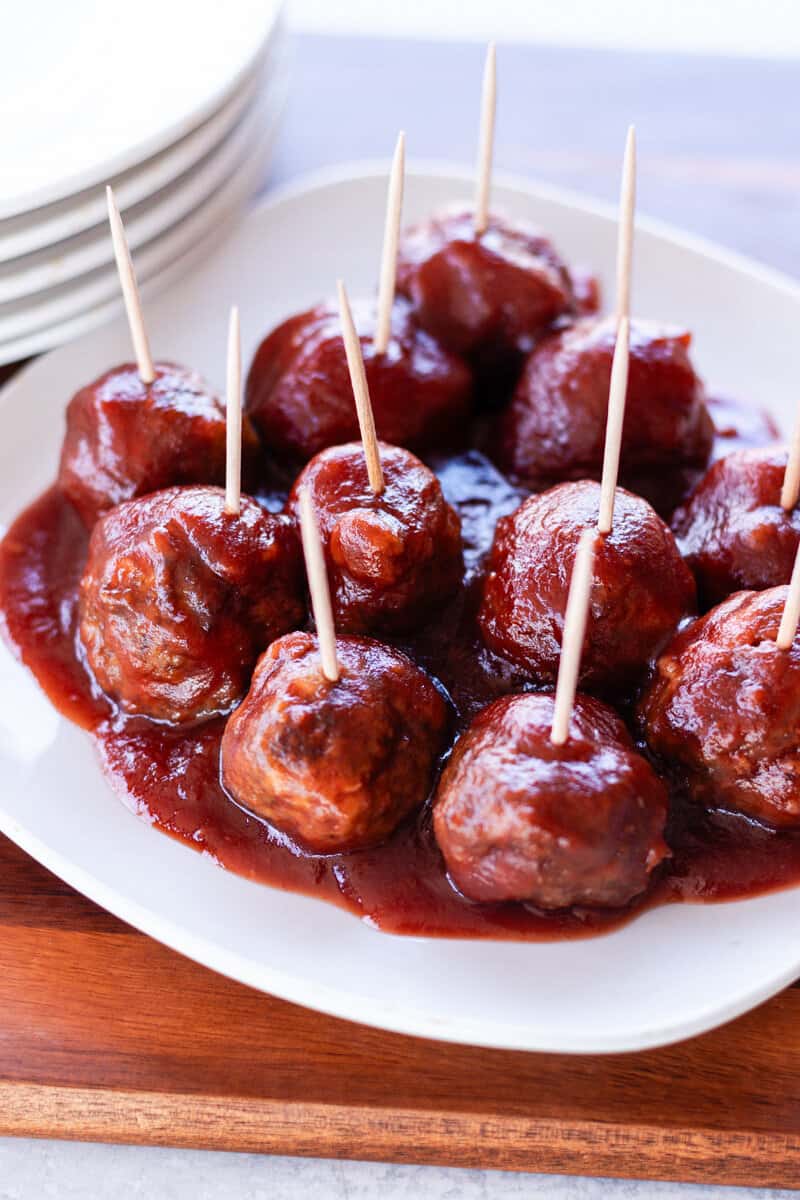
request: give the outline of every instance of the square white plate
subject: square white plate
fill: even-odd
[[[56,714],[29,675],[4,648],[0,652],[0,829],[55,873],[123,919],[194,959],[262,990],[326,1012],[400,1032],[498,1047],[569,1052],[619,1051],[663,1044],[707,1029],[759,1003],[800,973],[800,888],[725,904],[675,904],[649,911],[612,934],[582,941],[522,943],[392,937],[380,933],[331,905],[246,882],[136,820],[112,794],[103,780],[89,738]],[[245,356],[276,321],[330,293],[339,275],[353,293],[372,290],[377,273],[386,185],[385,170],[358,166],[313,178],[273,196],[245,219],[233,235],[194,271],[148,305],[154,352],[194,365],[219,384],[223,381],[227,312],[233,302],[241,307]],[[636,313],[684,324],[695,332],[696,363],[714,387],[770,408],[785,427],[797,403],[797,331],[800,326],[800,290],[792,280],[644,219],[637,231],[633,296]],[[35,362],[8,386],[0,400],[0,522],[7,523],[52,480],[61,438],[64,406],[74,389],[130,355],[126,327],[119,320]],[[497,178],[494,205],[541,224],[569,260],[597,268],[609,291],[615,255],[615,214],[571,195]],[[441,168],[409,172],[404,213],[410,221],[470,192],[469,176]]]

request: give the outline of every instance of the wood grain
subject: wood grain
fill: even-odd
[[[800,1186],[800,990],[793,989],[726,1028],[683,1045],[643,1054],[600,1057],[521,1054],[456,1046],[387,1034],[324,1016],[266,997],[196,965],[125,926],[68,888],[0,838],[0,1133],[574,1173],[619,1175],[769,1186]]]

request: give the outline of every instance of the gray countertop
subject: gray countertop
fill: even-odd
[[[557,1200],[790,1200],[797,1193],[784,1190],[753,1190],[736,1188],[509,1173],[375,1163],[346,1162],[199,1151],[0,1139],[0,1200],[311,1200]]]

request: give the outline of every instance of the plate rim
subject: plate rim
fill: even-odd
[[[256,47],[241,55],[235,69],[220,86],[193,109],[174,119],[167,125],[111,156],[102,164],[65,174],[55,183],[43,184],[0,200],[0,220],[25,215],[45,206],[68,198],[74,193],[83,191],[102,180],[126,171],[155,156],[192,132],[228,102],[266,55],[276,36],[280,34],[286,23],[286,6],[284,0],[261,0],[262,6],[269,5],[269,15],[265,12],[261,35]]]
[[[401,1012],[347,990],[308,981],[206,939],[128,897],[117,898],[114,889],[44,844],[5,810],[0,797],[0,831],[59,877],[124,921],[198,963],[259,990],[330,1015],[409,1036],[509,1050],[571,1054],[598,1054],[640,1051],[679,1042],[724,1023],[762,1003],[798,977],[800,957],[775,971],[725,1005],[715,1002],[700,1008],[691,1019],[625,1033],[581,1036],[570,1030],[569,1042],[532,1024],[496,1025],[487,1030],[487,1020],[456,1016],[442,1017],[434,1013],[404,1008]],[[677,229],[667,222],[637,216],[637,226],[778,289],[800,305],[800,283],[791,276],[705,238]],[[387,176],[387,161],[370,159],[337,165],[306,173],[269,192],[246,213],[245,220],[262,219],[269,211],[313,190]],[[617,219],[614,205],[514,174],[496,172],[496,184],[611,220]],[[472,182],[473,172],[451,163],[417,160],[409,165],[408,176],[433,176],[462,184]],[[15,393],[44,360],[45,356],[22,368],[0,391],[0,417],[5,404],[13,403]],[[725,902],[727,907],[752,904],[755,898]],[[463,939],[418,939],[440,943]]]
[[[173,181],[189,171],[231,132],[249,107],[272,86],[273,76],[289,69],[289,52],[284,35],[271,49],[264,64],[249,74],[232,96],[195,128],[157,153],[106,180],[113,186],[121,210],[146,202]],[[70,196],[21,215],[0,219],[0,263],[6,265],[46,251],[80,236],[105,222],[107,218],[105,195],[96,182]],[[18,226],[10,233],[3,227],[13,222]],[[20,224],[27,215],[36,218],[31,222]]]

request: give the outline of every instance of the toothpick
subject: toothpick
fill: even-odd
[[[776,642],[778,649],[786,651],[792,647],[800,619],[800,546],[798,546],[786,600],[783,611]]]
[[[617,254],[617,293],[616,338],[611,371],[601,486],[600,511],[597,528],[600,534],[607,535],[612,529],[628,380],[630,328],[630,285],[635,203],[635,181],[636,159],[635,129],[632,124],[628,130],[623,164]]]
[[[226,418],[226,512],[236,515],[240,514],[241,488],[242,397],[241,390],[241,346],[239,312],[235,305],[230,311],[227,353]]]
[[[617,323],[625,316],[630,316],[631,271],[634,229],[636,189],[636,147],[635,126],[629,125],[624,155],[620,199],[620,208],[617,253],[617,272],[616,285],[617,289],[616,308]]]
[[[401,131],[398,136],[389,179],[378,301],[378,314],[374,346],[375,354],[385,354],[389,344],[392,306],[394,301],[398,247],[400,232],[404,182],[405,134]]]
[[[312,608],[315,621],[322,662],[323,673],[330,682],[337,682],[340,673],[336,650],[336,639],[327,574],[318,523],[309,491],[306,485],[299,490],[299,508],[302,543],[311,597]]]
[[[800,496],[800,414],[796,422],[789,450],[780,499],[781,506],[788,512],[794,508]]]
[[[573,565],[563,629],[561,651],[556,689],[551,737],[553,745],[563,745],[568,738],[571,716],[576,692],[582,652],[587,623],[592,582],[596,531],[589,529],[583,531],[579,540]]]
[[[338,296],[343,335],[351,383],[354,395],[359,426],[365,455],[370,486],[374,494],[379,495],[383,492],[385,484],[380,459],[379,450],[360,342],[353,320],[349,303],[343,283],[340,279],[337,283]]]
[[[476,236],[483,234],[488,226],[489,204],[495,125],[496,103],[496,50],[494,42],[490,42],[487,48],[482,87],[481,107],[474,226]]]
[[[609,399],[601,480],[600,507],[597,530],[602,535],[607,535],[612,530],[627,389],[629,360],[629,319],[625,316],[620,320],[617,330],[610,380]]]
[[[106,192],[109,221],[115,258],[140,378],[144,384],[152,383],[155,378],[155,372],[142,313],[138,286],[122,221],[112,188],[107,185]]]

